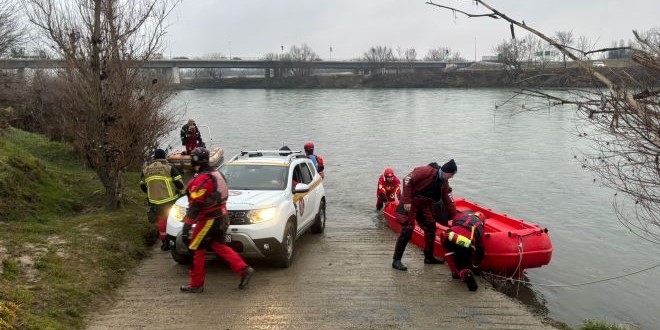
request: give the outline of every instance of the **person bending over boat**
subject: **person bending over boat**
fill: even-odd
[[[376,209],[381,210],[385,202],[391,202],[397,199],[401,199],[400,182],[397,176],[396,177],[392,168],[387,168],[384,172],[379,178],[378,182],[377,195],[377,200]]]
[[[454,217],[458,214],[453,200],[450,195],[448,181],[457,173],[457,166],[453,158],[441,167],[436,162],[423,166],[414,168],[403,180],[403,192],[400,204],[397,209],[397,220],[402,226],[401,232],[395,246],[392,267],[403,271],[408,269],[401,261],[405,249],[413,234],[415,220],[424,231],[425,242],[424,255],[424,264],[439,264],[444,261],[434,258],[434,246],[436,227],[436,221],[433,214],[433,204],[442,200],[450,218]]]
[[[304,144],[304,149],[307,156],[314,164],[316,168],[318,173],[320,174],[323,179],[324,177],[324,161],[322,157],[314,154],[314,143],[312,142],[308,142]]]
[[[199,146],[204,147],[200,132],[196,125],[195,121],[193,119],[189,119],[188,123],[183,126],[180,133],[182,144],[186,149],[184,154],[189,154],[194,149]]]
[[[445,251],[444,259],[452,273],[452,278],[459,279],[467,284],[469,291],[476,291],[478,287],[473,269],[478,270],[481,262],[485,254],[482,237],[484,231],[485,217],[482,212],[478,211],[472,214],[461,214],[457,219],[453,220],[452,225],[448,228],[447,232],[442,234],[441,237]]]
[[[154,154],[153,162],[147,166],[142,171],[140,186],[142,191],[147,194],[149,206],[149,222],[152,223],[156,222],[158,229],[161,242],[161,250],[165,251],[170,249],[170,243],[166,235],[166,229],[167,217],[171,207],[184,191],[184,186],[181,175],[177,169],[166,161],[166,152],[161,149],[157,149]]]

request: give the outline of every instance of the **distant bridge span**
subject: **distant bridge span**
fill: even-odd
[[[161,60],[152,60],[145,62],[142,68],[164,70],[170,77],[172,83],[176,84],[180,83],[179,69],[225,68],[230,69],[264,69],[264,78],[279,77],[285,75],[288,70],[302,68],[312,70],[349,70],[359,73],[368,73],[377,70],[431,71],[441,71],[449,67],[447,62],[423,61],[405,62],[401,61],[385,62],[353,61],[310,61],[304,62],[298,61],[262,60],[201,60],[179,59],[163,59]],[[0,69],[18,70],[20,75],[26,69],[56,69],[65,67],[65,61],[60,59],[0,59]],[[455,68],[464,68],[470,66],[473,62],[464,62],[462,63],[452,63],[451,66]]]
[[[295,61],[245,60],[213,60],[166,59],[162,60],[151,60],[146,62],[144,66],[146,68],[162,69],[175,68],[232,68],[255,69],[294,68],[303,67],[313,69],[332,69],[365,70],[371,69],[375,66],[384,66],[390,69],[443,69],[447,67],[447,63],[443,62],[427,61],[401,62],[403,61],[385,62],[353,61],[319,61],[299,62]],[[24,59],[0,59],[0,69],[46,69],[61,68],[65,66],[64,60]],[[453,63],[458,68],[468,67],[473,62],[466,62],[462,63]]]

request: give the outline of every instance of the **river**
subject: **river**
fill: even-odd
[[[358,90],[195,90],[178,92],[172,104],[183,111],[182,125],[187,117],[195,118],[198,124],[210,126],[216,143],[224,147],[227,158],[243,149],[273,149],[285,145],[300,151],[306,141],[315,141],[317,153],[325,158],[328,207],[328,226],[351,226],[357,229],[383,225],[383,219],[374,209],[377,177],[390,166],[401,179],[414,167],[437,161],[443,163],[453,157],[458,165],[458,173],[451,182],[455,196],[468,198],[500,212],[548,227],[554,248],[551,265],[526,271],[528,281],[539,284],[570,285],[621,275],[658,263],[660,259],[660,247],[638,239],[618,222],[612,205],[613,191],[598,185],[593,176],[574,159],[587,145],[577,137],[575,129],[581,122],[570,108],[529,112],[522,111],[517,101],[495,109],[494,105],[503,103],[512,96],[512,91],[505,89],[362,89]],[[517,290],[520,299],[542,314],[573,326],[588,318],[639,325],[642,329],[655,329],[660,318],[657,313],[657,298],[660,293],[660,269],[656,268],[640,274],[584,286],[552,287],[533,285]]]

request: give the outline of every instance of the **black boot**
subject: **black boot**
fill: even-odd
[[[169,251],[171,248],[170,241],[166,239],[167,240],[162,241],[162,243],[160,249],[163,251]]]
[[[241,280],[239,285],[239,289],[244,289],[248,284],[252,276],[253,276],[254,270],[253,268],[248,266],[243,272],[241,276]]]
[[[443,264],[444,262],[443,260],[436,258],[433,254],[433,249],[429,250],[431,251],[425,250],[424,252],[425,258],[424,260],[424,264]]]
[[[397,240],[393,257],[392,267],[399,270],[405,271],[407,268],[401,261],[403,255],[406,247],[408,243],[412,236],[413,229],[409,227],[403,227],[400,235]]]
[[[204,291],[204,287],[203,286],[199,287],[193,287],[189,285],[185,285],[180,287],[180,291],[186,293],[200,293]]]
[[[397,259],[393,260],[392,266],[393,268],[398,270],[405,271],[407,270],[407,267],[400,261],[402,260],[395,260]]]

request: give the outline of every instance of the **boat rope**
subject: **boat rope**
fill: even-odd
[[[522,262],[523,255],[523,251],[522,236],[518,236],[519,238],[519,243],[518,247],[519,255],[519,259],[518,264],[512,276],[503,276],[496,274],[488,272],[482,272],[485,274],[494,277],[502,279],[506,281],[545,287],[575,287],[598,283],[630,276],[644,272],[655,268],[660,267],[660,262],[648,267],[639,270],[624,274],[596,280],[586,282],[571,284],[549,284],[539,283],[523,280],[516,279],[513,277],[520,269]]]

